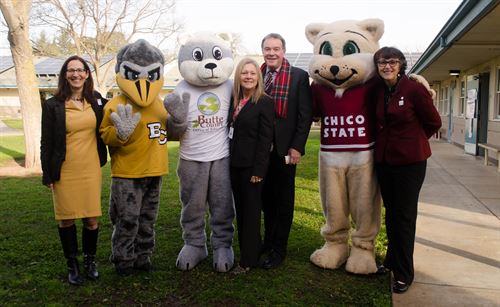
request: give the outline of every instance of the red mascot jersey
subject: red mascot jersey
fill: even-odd
[[[321,151],[360,151],[369,150],[373,148],[375,137],[375,105],[374,88],[376,81],[372,79],[366,83],[345,90],[342,97],[335,96],[335,90],[314,82],[311,86],[313,95],[314,117],[321,117]]]

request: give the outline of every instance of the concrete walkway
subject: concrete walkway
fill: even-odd
[[[431,142],[433,154],[428,161],[427,175],[420,196],[416,241],[414,254],[415,270],[415,281],[405,294],[393,294],[393,305],[397,307],[422,306],[500,306],[500,174],[496,170],[496,166],[484,166],[482,158],[465,154],[463,150],[451,144],[435,140]]]

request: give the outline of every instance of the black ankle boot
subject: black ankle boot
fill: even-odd
[[[84,255],[84,267],[86,276],[92,280],[96,280],[99,276],[96,265],[95,258],[97,242],[98,232],[98,228],[91,230],[83,227],[82,236],[82,248]]]
[[[78,247],[76,231],[76,225],[71,225],[73,226],[63,228],[59,227],[59,234],[65,257],[67,260],[68,278],[68,282],[73,285],[80,285],[83,283],[83,279],[80,273],[79,266],[77,258],[78,251]]]

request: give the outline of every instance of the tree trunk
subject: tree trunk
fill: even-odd
[[[29,17],[31,9],[31,0],[0,0],[0,8],[8,27],[8,38],[15,69],[24,128],[25,144],[25,167],[35,172],[41,171],[40,152],[41,125],[41,105],[38,84],[35,74],[35,70],[31,43],[29,37]]]

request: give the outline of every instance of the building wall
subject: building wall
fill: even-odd
[[[487,143],[500,146],[500,94],[498,94],[498,87],[500,75],[500,56],[485,63],[476,66],[466,71],[461,72],[461,75],[457,77],[451,76],[437,84],[432,85],[437,93],[435,100],[435,104],[441,115],[443,123],[441,137],[457,145],[464,146],[465,140],[466,121],[465,116],[465,108],[466,98],[462,89],[462,82],[465,82],[465,94],[467,90],[467,76],[471,76],[483,73],[489,72],[489,90],[487,99],[488,109],[488,120]],[[450,130],[449,126],[449,115],[450,111],[452,115],[451,118],[452,123]],[[490,159],[496,159],[496,153],[490,154]]]
[[[11,88],[0,88],[0,117],[12,118],[16,118],[21,117],[19,97],[18,90]]]

